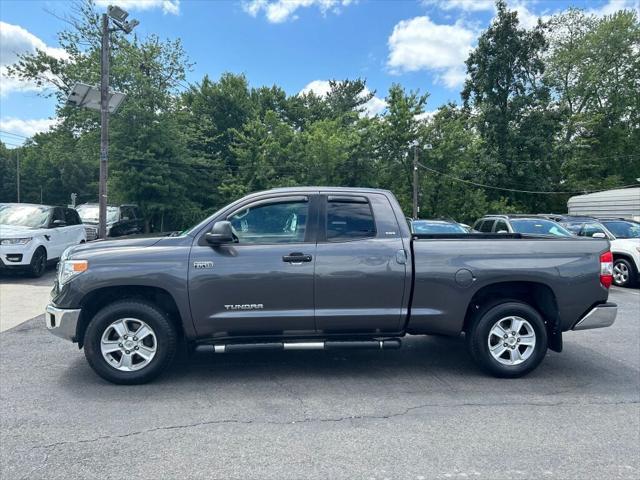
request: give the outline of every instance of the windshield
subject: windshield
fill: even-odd
[[[462,233],[468,233],[461,225],[453,223],[447,223],[423,221],[413,221],[412,226],[413,232],[419,234],[439,234]]]
[[[511,225],[514,232],[526,234],[550,235],[566,237],[573,236],[570,232],[558,224],[549,220],[527,219],[511,219]]]
[[[3,205],[0,209],[0,224],[15,226],[22,226],[30,228],[42,228],[47,226],[50,211],[50,207],[42,206],[15,204],[17,205]]]
[[[618,239],[640,238],[640,224],[635,223],[626,221],[602,221],[603,225]]]
[[[99,219],[99,205],[80,205],[77,209],[83,223],[97,223]],[[118,207],[107,206],[107,223],[112,223],[118,220]]]

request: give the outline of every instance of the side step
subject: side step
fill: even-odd
[[[383,350],[398,349],[401,347],[401,340],[393,337],[393,339],[352,341],[328,341],[306,342],[283,342],[234,344],[224,344],[214,345],[214,353],[247,352],[265,350],[265,351],[288,350],[329,350],[352,349],[379,349]]]

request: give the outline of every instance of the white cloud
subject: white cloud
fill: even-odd
[[[13,117],[4,117],[0,119],[0,130],[12,133],[26,137],[31,137],[37,133],[45,132],[50,129],[53,125],[57,123],[58,119],[32,119],[26,120]]]
[[[12,64],[18,59],[18,55],[24,53],[35,53],[37,49],[41,50],[54,57],[62,59],[67,58],[67,54],[65,50],[58,48],[46,46],[45,42],[22,27],[4,22],[0,21],[0,64],[5,65]]]
[[[508,2],[508,7],[513,10],[517,11],[520,25],[525,28],[530,29],[536,26],[539,18],[544,22],[550,19],[553,14],[559,13],[563,10],[558,9],[554,10],[548,10],[538,13],[534,12],[529,8],[535,3],[527,0],[513,0]],[[620,10],[635,10],[640,16],[640,0],[610,0],[599,7],[587,10],[587,13],[600,17],[607,15],[611,15]]]
[[[374,95],[370,100],[363,105],[364,109],[363,116],[372,117],[382,114],[386,110],[387,106],[387,102],[383,99]],[[368,88],[364,93],[369,93]]]
[[[434,23],[428,16],[420,16],[412,19],[400,21],[394,28],[388,42],[390,52],[387,63],[392,73],[413,72],[423,70],[428,70],[436,73],[436,79],[449,88],[455,88],[461,85],[465,77],[465,61],[478,34],[464,25],[460,20],[451,25]]]
[[[327,95],[331,89],[329,80],[314,80],[307,84],[299,93],[300,94],[304,95],[312,92],[316,95],[323,97]]]
[[[415,116],[414,118],[418,121],[422,121],[427,122],[431,121],[433,119],[437,112],[437,110],[433,110],[435,111],[426,111],[420,114],[416,115]]]
[[[443,10],[448,10],[459,9],[465,11],[492,11],[495,7],[495,0],[423,0],[423,4],[427,6],[434,5]]]
[[[160,8],[164,14],[169,14],[178,15],[180,7],[180,0],[96,0],[95,2],[98,6],[106,8],[109,5],[116,5],[128,11],[139,10],[139,11]]]
[[[24,81],[13,78],[7,77],[7,66],[17,62],[19,54],[31,53],[35,53],[37,49],[43,51],[49,55],[59,59],[68,59],[68,55],[64,49],[49,46],[42,40],[30,32],[19,25],[15,25],[0,21],[0,97],[5,97],[9,94],[18,91],[42,91],[44,87],[28,81]]]
[[[383,99],[374,95],[372,98],[363,105],[364,109],[362,113],[363,116],[372,117],[383,113],[387,106],[387,102]],[[303,95],[313,92],[316,95],[323,97],[329,93],[331,89],[329,80],[314,80],[307,84],[299,93]],[[366,86],[362,93],[363,97],[369,95],[371,92]]]
[[[527,3],[524,1],[518,1],[509,3],[509,8],[516,11],[518,16],[519,24],[522,27],[528,29],[534,28],[538,24],[538,19],[542,19],[542,21],[547,21],[550,15],[539,15],[529,10]]]
[[[611,15],[620,10],[635,10],[640,16],[640,0],[610,0],[599,8],[591,9],[587,12],[595,15],[599,17],[607,15]]]
[[[297,17],[295,13],[299,8],[305,8],[315,6],[320,9],[321,13],[325,16],[327,12],[339,13],[341,7],[350,5],[355,0],[245,0],[242,5],[244,11],[254,17],[263,11],[268,21],[272,23],[281,23],[290,19],[295,20]]]

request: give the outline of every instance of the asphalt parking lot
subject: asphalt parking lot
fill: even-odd
[[[111,385],[94,375],[77,347],[47,333],[41,315],[0,333],[0,475],[1,479],[243,478],[407,478],[411,479],[594,478],[640,478],[640,291],[613,289],[610,298],[620,306],[618,321],[612,328],[565,334],[565,351],[561,354],[550,352],[540,368],[524,379],[500,380],[485,376],[471,363],[461,339],[411,337],[399,351],[298,352],[222,355],[199,351],[153,384],[128,387]]]

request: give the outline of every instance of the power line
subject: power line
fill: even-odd
[[[4,141],[1,143],[5,143],[3,144],[15,147],[23,147],[23,145],[11,143],[9,142],[4,142]]]
[[[562,195],[571,194],[579,194],[596,193],[608,190],[610,189],[587,191],[584,190],[580,191],[538,191],[515,189],[488,185],[459,178],[449,174],[433,169],[422,164],[418,163],[419,166],[434,173],[453,179],[453,180],[465,183],[484,188],[492,189],[496,190],[514,192],[518,193],[537,194],[551,195],[556,194]],[[636,185],[626,185],[618,187],[614,187],[619,189],[622,188],[634,187]]]
[[[29,139],[31,137],[27,137],[23,135],[18,134],[4,130],[0,130],[1,135],[2,134],[9,135],[25,139]]]

